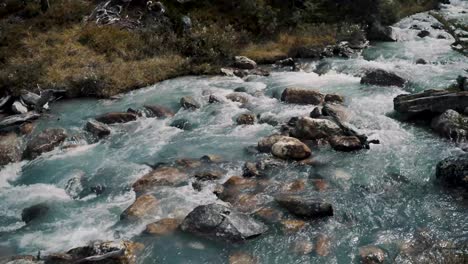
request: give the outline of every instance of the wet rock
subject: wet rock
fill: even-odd
[[[75,172],[74,172],[72,177],[68,180],[66,185],[65,187],[65,191],[71,198],[76,199],[81,197],[79,196],[83,193],[84,189],[84,186],[86,181],[85,174],[83,171],[77,171]]]
[[[249,100],[247,96],[242,93],[234,92],[235,93],[228,94],[226,97],[227,99],[232,101],[234,102],[238,102],[244,105],[249,103]]]
[[[174,116],[174,112],[168,108],[158,105],[145,105],[144,107],[147,111],[148,112],[147,117],[168,118]]]
[[[426,30],[424,30],[420,31],[417,35],[418,37],[423,38],[430,36],[430,32]]]
[[[334,136],[330,138],[329,137],[329,142],[333,149],[334,149],[338,151],[349,152],[360,150],[364,148],[364,147],[358,137],[352,136]]]
[[[153,223],[149,224],[146,226],[145,233],[159,236],[168,235],[176,231],[182,221],[178,219],[172,218],[165,218]]]
[[[257,216],[261,219],[265,221],[265,222],[272,223],[280,222],[284,215],[281,211],[275,208],[264,207],[256,211],[255,214]]]
[[[295,193],[304,191],[306,187],[306,181],[302,179],[298,179],[293,181],[285,183],[283,187],[281,189],[282,192],[287,193]]]
[[[104,137],[110,135],[111,131],[109,127],[106,125],[95,120],[91,120],[87,122],[85,126],[85,130],[89,132],[97,138],[99,138],[99,139]]]
[[[295,68],[296,67],[296,63],[294,59],[292,58],[287,58],[285,59],[279,60],[274,63],[277,65],[283,67],[291,67]]]
[[[297,216],[307,218],[315,218],[322,217],[333,216],[333,209],[331,204],[327,203],[320,199],[310,198],[292,195],[283,195],[276,198],[277,202],[291,213]]]
[[[246,253],[242,252],[238,252],[231,254],[229,257],[229,264],[256,264],[258,263],[258,259],[255,257]]]
[[[233,66],[240,69],[244,69],[248,70],[255,69],[257,66],[256,62],[244,56],[235,56],[234,59],[235,60]]]
[[[120,216],[121,220],[129,220],[131,221],[140,220],[145,217],[150,215],[155,212],[159,204],[159,201],[153,196],[149,194],[148,194],[137,197],[134,203],[125,210]]]
[[[394,73],[389,72],[379,69],[368,71],[361,80],[361,84],[375,85],[380,86],[394,86],[403,87],[407,81],[402,78]]]
[[[380,21],[376,20],[369,24],[370,25],[367,31],[367,37],[369,40],[376,41],[387,41],[392,42],[396,41],[393,30],[390,26],[385,26],[380,23]]]
[[[312,118],[320,118],[322,116],[322,112],[320,108],[319,107],[315,107],[312,112],[311,112],[309,116]]]
[[[320,192],[327,190],[329,186],[328,182],[323,179],[315,179],[314,181],[313,179],[313,183],[315,187],[315,189],[316,189]]]
[[[107,124],[125,123],[137,120],[138,116],[138,115],[134,113],[124,112],[110,112],[112,113],[107,113],[99,116],[94,119],[102,123]]]
[[[127,113],[131,113],[137,115],[139,117],[145,116],[144,115],[144,111],[140,109],[128,108],[127,111]]]
[[[285,220],[281,221],[282,229],[284,233],[296,233],[298,232],[305,227],[306,224],[307,223],[301,220],[297,220],[287,219],[289,220]]]
[[[21,124],[30,121],[38,119],[41,115],[36,112],[32,111],[25,114],[13,115],[11,115],[2,119],[0,119],[0,129],[1,129]]]
[[[215,103],[220,103],[224,101],[220,98],[214,95],[210,95],[209,98],[209,102],[210,104]]]
[[[194,176],[197,180],[204,181],[208,181],[217,180],[224,176],[224,172],[219,170],[203,170],[205,171],[200,171],[195,174]]]
[[[242,114],[238,117],[236,121],[238,125],[253,125],[255,122],[256,118],[254,114],[250,113],[245,113],[247,114]]]
[[[22,91],[20,97],[22,101],[26,105],[32,108],[35,108],[38,104],[41,97],[40,95],[30,92],[26,91]]]
[[[29,135],[34,131],[35,125],[36,124],[29,122],[28,122],[21,124],[19,127],[19,133],[22,135]]]
[[[47,129],[31,139],[28,143],[25,151],[23,156],[27,159],[34,159],[43,153],[51,151],[56,147],[62,143],[67,137],[67,135],[63,129],[59,128],[53,128],[51,129]]]
[[[187,130],[189,131],[193,129],[193,126],[189,120],[182,118],[183,119],[178,119],[173,121],[170,125],[171,127],[175,127],[183,130]]]
[[[38,204],[27,208],[23,209],[21,216],[22,221],[23,221],[27,224],[38,218],[42,217],[47,214],[48,210],[49,212],[49,207],[45,204]]]
[[[385,259],[385,252],[380,248],[375,246],[369,245],[370,246],[366,246],[359,248],[359,253],[361,261],[361,263],[366,264],[379,264],[384,263]]]
[[[468,77],[464,76],[461,76],[461,75],[456,78],[458,79],[456,79],[459,90],[464,91],[468,91]]]
[[[416,60],[416,64],[424,65],[427,64],[427,61],[421,58],[420,58]]]
[[[210,154],[209,155],[205,155],[200,158],[201,161],[209,163],[218,163],[222,161],[224,159],[220,156],[218,155],[214,155]]]
[[[25,114],[29,111],[26,105],[25,105],[20,101],[16,101],[12,104],[11,108],[12,112],[16,114]]]
[[[196,207],[184,220],[181,226],[182,230],[193,234],[211,239],[217,239],[231,241],[241,241],[254,238],[266,232],[268,229],[264,224],[245,214],[239,213],[225,206],[218,204],[210,204]]]
[[[180,105],[185,109],[192,109],[190,110],[198,109],[201,107],[200,103],[197,102],[193,97],[189,96],[185,96],[180,99]]]
[[[461,155],[447,158],[438,163],[436,167],[436,176],[438,180],[450,187],[460,187],[464,188],[468,191],[468,154],[465,153]]]
[[[7,133],[9,134],[0,135],[0,166],[7,165],[8,163],[19,162],[21,159],[22,155],[20,147],[21,147],[22,141],[20,137],[19,137],[14,133]]]
[[[260,152],[271,152],[272,146],[279,141],[288,137],[281,135],[270,135],[272,136],[265,137],[259,140],[257,147]]]
[[[315,119],[307,117],[301,117],[298,121],[295,128],[292,132],[292,136],[302,139],[306,139],[313,140],[317,139],[326,138],[338,135],[343,135],[343,131],[335,122],[325,119]]]
[[[315,245],[315,250],[317,255],[321,256],[325,256],[329,255],[331,246],[330,238],[327,236],[323,234],[321,234],[316,238]]]
[[[246,177],[256,177],[261,176],[261,174],[258,168],[257,169],[257,164],[255,163],[250,162],[246,162],[243,167],[243,176]]]
[[[289,137],[284,137],[276,142],[272,147],[271,151],[273,155],[279,158],[283,159],[302,160],[308,158],[311,154],[310,148],[299,140],[295,138]]]
[[[320,76],[325,74],[329,72],[332,68],[332,66],[330,62],[326,61],[321,61],[321,62],[317,64],[315,69],[312,71]]]
[[[201,166],[201,161],[196,159],[180,159],[176,161],[176,164],[185,168],[197,168]]]
[[[427,113],[432,114],[440,114],[450,109],[454,110],[460,113],[462,113],[468,105],[468,92],[464,91],[458,92],[454,92],[443,90],[427,90],[418,94],[400,95],[394,98],[394,108],[397,112],[410,115],[425,114]]]
[[[468,117],[464,116],[453,110],[447,110],[442,114],[434,118],[431,123],[431,128],[440,135],[444,137],[452,140],[456,142],[460,142],[468,140]]]
[[[286,103],[302,104],[306,104],[319,105],[323,103],[325,98],[325,95],[319,92],[312,90],[302,89],[292,88],[288,88],[283,91],[283,92],[281,96],[281,101],[288,102]]]
[[[140,193],[151,189],[157,186],[175,186],[185,181],[189,178],[188,174],[176,168],[170,167],[161,167],[156,169],[145,175],[136,181],[132,186],[135,192]]]
[[[326,103],[322,109],[322,115],[332,117],[340,121],[341,122],[348,122],[350,119],[350,115],[347,110],[345,106],[337,104],[334,104]]]
[[[296,240],[298,241],[294,241],[291,247],[291,251],[299,255],[307,255],[313,252],[314,247],[312,243],[310,241],[306,240]]]
[[[227,180],[223,185],[224,189],[222,194],[223,200],[228,200],[233,196],[238,196],[239,193],[247,191],[253,191],[257,188],[258,184],[256,180],[247,178],[245,178],[238,176],[233,176]]]
[[[336,94],[327,94],[325,97],[325,102],[330,103],[337,103],[339,104],[344,103],[344,99],[345,100],[343,96]]]

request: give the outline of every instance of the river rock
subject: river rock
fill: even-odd
[[[271,151],[273,155],[279,158],[283,159],[302,160],[307,158],[311,155],[311,151],[309,147],[296,138],[288,137],[283,137],[282,139],[275,143],[272,147]]]
[[[303,239],[294,241],[291,247],[291,251],[299,255],[307,255],[313,252],[314,247],[312,243],[308,240]]]
[[[261,173],[258,168],[256,163],[250,162],[246,162],[243,167],[243,176],[246,177],[256,177],[261,176]]]
[[[145,105],[144,107],[147,111],[147,117],[168,118],[174,116],[174,112],[168,108],[158,105]]]
[[[84,189],[84,186],[86,182],[85,173],[82,171],[77,171],[73,173],[72,177],[68,180],[66,185],[65,187],[65,191],[71,198],[76,199],[81,197],[79,196],[83,193]]]
[[[137,197],[134,203],[123,212],[120,216],[121,220],[128,220],[132,221],[139,220],[145,217],[150,215],[156,211],[158,207],[159,201],[153,196],[149,194],[148,194]]]
[[[246,253],[242,252],[238,252],[231,254],[229,257],[229,264],[256,264],[258,263],[258,259],[255,257]]]
[[[242,114],[238,117],[236,121],[238,125],[253,125],[255,122],[256,118],[254,114],[250,113],[245,113],[247,114]]]
[[[406,84],[406,80],[394,73],[389,72],[379,69],[368,71],[361,80],[361,84],[375,85],[380,86],[395,86],[402,87]]]
[[[158,236],[168,235],[176,231],[182,221],[178,219],[172,218],[165,218],[153,223],[149,224],[146,226],[145,233]]]
[[[464,188],[468,191],[468,154],[465,153],[461,155],[447,158],[438,163],[436,167],[436,177],[442,182],[447,185],[451,187],[460,187]]]
[[[217,180],[221,178],[225,174],[223,171],[219,170],[203,170],[195,173],[194,177],[198,180],[203,181],[208,181]]]
[[[95,120],[91,120],[87,122],[85,126],[85,130],[89,132],[97,138],[102,138],[106,136],[110,135],[111,131],[109,127],[106,125]]]
[[[20,134],[23,135],[29,135],[34,131],[35,127],[36,127],[34,123],[30,122],[26,122],[22,124],[21,124],[18,129]]]
[[[270,135],[270,136],[262,138],[258,143],[257,147],[260,152],[271,152],[272,146],[279,141],[288,137],[281,135]]]
[[[217,239],[231,241],[235,242],[242,241],[254,238],[266,232],[268,229],[264,224],[245,214],[239,213],[225,206],[218,204],[211,204],[207,205],[202,205],[197,207],[191,212],[187,216],[184,220],[181,226],[182,230],[193,234],[211,239]]]
[[[364,147],[358,137],[354,136],[334,136],[329,138],[329,142],[333,149],[338,150],[336,151],[350,152],[363,149]]]
[[[320,61],[316,66],[316,67],[313,72],[319,75],[320,76],[325,74],[329,72],[332,68],[332,66],[330,62],[326,61]]]
[[[211,104],[215,103],[219,103],[223,102],[223,100],[217,96],[215,95],[210,95],[209,98],[208,102]]]
[[[30,121],[38,119],[41,115],[39,113],[32,111],[29,112],[25,114],[14,115],[11,115],[2,119],[0,119],[0,129],[1,129],[21,124]]]
[[[375,246],[369,245],[370,246],[366,246],[359,248],[359,253],[361,261],[361,263],[366,264],[379,264],[384,263],[385,259],[385,252],[380,248]]]
[[[192,109],[190,110],[198,109],[201,107],[200,103],[197,102],[193,97],[189,96],[185,96],[180,99],[180,105],[185,109]]]
[[[416,64],[425,65],[427,64],[427,61],[421,58],[420,58],[416,60]]]
[[[330,103],[337,103],[339,104],[344,103],[344,99],[345,100],[343,96],[336,94],[327,94],[325,97],[325,102]]]
[[[458,89],[461,91],[468,91],[468,78],[467,76],[463,76],[462,75],[458,76],[456,80],[457,82]]]
[[[330,239],[327,235],[321,234],[317,236],[315,243],[315,250],[316,254],[323,257],[324,256],[326,256],[330,254],[331,243]]]
[[[281,101],[288,102],[286,103],[301,104],[306,104],[319,105],[323,103],[325,99],[325,95],[319,92],[313,90],[303,89],[292,88],[288,88],[283,91],[283,92],[281,96]]]
[[[125,123],[137,120],[138,116],[137,114],[128,112],[110,112],[112,113],[107,113],[94,118],[98,121],[105,124]]]
[[[350,119],[350,115],[348,112],[346,107],[342,105],[338,104],[334,104],[326,103],[322,109],[322,115],[325,116],[329,116],[334,118],[340,121],[341,122],[348,122]]]
[[[462,113],[468,105],[468,91],[453,92],[444,90],[427,90],[418,94],[400,95],[394,98],[394,109],[399,113],[412,115],[429,113],[430,114],[440,114],[450,109],[454,110],[460,113]]]
[[[9,134],[0,135],[0,166],[7,165],[8,163],[19,162],[21,159],[22,155],[20,147],[22,141],[20,137],[19,137],[14,133],[7,133]]]
[[[421,30],[417,35],[418,37],[423,38],[430,36],[430,32],[426,30]]]
[[[11,108],[12,112],[16,114],[25,114],[29,111],[26,105],[25,105],[20,101],[16,101],[12,104]]]
[[[234,102],[238,102],[244,105],[249,103],[249,100],[247,96],[243,93],[238,92],[234,92],[234,93],[229,94],[225,97],[229,100]]]
[[[396,41],[395,35],[392,28],[390,26],[386,26],[382,25],[380,21],[376,20],[375,19],[372,23],[371,22],[367,31],[367,37],[369,40],[376,41],[387,41],[392,42]]]
[[[452,140],[456,142],[460,142],[468,140],[468,117],[464,116],[453,110],[447,110],[442,114],[434,118],[431,123],[431,128],[440,135],[444,137]]]
[[[234,59],[235,60],[233,66],[240,69],[244,69],[248,70],[255,69],[257,66],[256,62],[244,56],[235,56]]]
[[[306,226],[306,222],[302,220],[290,219],[285,220],[281,221],[282,229],[283,232],[286,233],[296,233],[298,232]]]
[[[36,219],[45,215],[46,215],[49,210],[49,207],[45,204],[39,204],[23,209],[21,216],[22,221],[23,221],[27,224]]]
[[[52,129],[47,129],[31,139],[28,143],[25,151],[23,156],[27,159],[34,159],[43,153],[51,151],[57,146],[61,144],[67,137],[67,135],[63,129],[59,128],[50,128]]]
[[[145,175],[136,181],[132,186],[135,192],[140,193],[151,189],[157,186],[175,186],[187,180],[188,180],[188,174],[176,168],[170,167],[161,167],[156,169]]]
[[[211,163],[219,163],[223,161],[223,158],[221,156],[212,154],[208,154],[201,157],[200,159],[202,162]]]
[[[300,117],[297,122],[295,128],[292,132],[292,136],[302,139],[307,139],[312,140],[333,137],[331,136],[343,135],[344,132],[342,130],[335,122],[325,119],[315,119],[307,117]]]
[[[297,216],[307,218],[315,218],[322,217],[333,216],[333,210],[332,205],[323,201],[319,199],[309,198],[293,195],[283,195],[276,198],[277,202],[291,213]]]

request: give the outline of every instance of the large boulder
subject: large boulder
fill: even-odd
[[[276,198],[276,200],[282,207],[286,209],[291,213],[297,216],[307,218],[317,218],[322,217],[333,216],[333,209],[331,204],[327,203],[320,199],[314,198],[309,198],[300,196],[292,195],[283,195]]]
[[[301,104],[307,104],[318,105],[323,103],[325,99],[325,95],[319,92],[313,90],[303,89],[292,88],[288,88],[283,91],[283,92],[281,96],[281,100],[288,103]]]
[[[382,86],[395,86],[402,87],[406,84],[406,80],[394,73],[389,72],[379,69],[375,69],[377,70],[372,70],[368,72],[363,76],[361,80],[361,84],[375,85]]]
[[[0,135],[0,166],[6,165],[6,164],[20,161],[22,155],[20,147],[21,145],[21,138],[19,137],[14,133],[9,133],[4,135]]]
[[[416,115],[417,114],[439,114],[451,109],[461,113],[468,107],[468,91],[463,91],[455,92],[444,90],[427,90],[418,94],[400,95],[394,98],[394,109],[398,112],[404,114]]]
[[[176,168],[170,167],[161,167],[156,169],[145,175],[136,181],[132,186],[135,192],[140,193],[145,191],[151,189],[156,186],[174,186],[180,184],[188,179],[188,174]]]
[[[147,111],[147,117],[151,117],[164,118],[172,117],[174,116],[174,112],[168,108],[158,105],[145,105],[144,107]]]
[[[282,139],[275,143],[272,147],[271,151],[273,155],[279,158],[283,159],[302,160],[307,158],[311,155],[311,151],[309,147],[296,138],[288,137],[283,137]]]
[[[310,140],[326,138],[339,135],[343,135],[343,130],[334,122],[330,120],[326,119],[315,119],[308,117],[300,117],[297,122],[295,128],[292,132],[292,136],[302,139],[310,139]]]
[[[105,124],[125,123],[129,122],[134,121],[138,118],[138,115],[134,113],[124,112],[110,112],[112,113],[107,113],[94,118],[98,121]]]
[[[244,69],[248,70],[255,69],[257,66],[256,62],[244,56],[235,56],[234,58],[234,62],[233,66],[240,69]]]
[[[27,159],[33,159],[37,157],[43,153],[51,151],[57,146],[61,144],[67,137],[65,130],[60,128],[53,128],[51,129],[47,129],[31,139],[28,143],[23,156]]]
[[[187,216],[184,220],[181,226],[182,230],[193,234],[211,239],[225,240],[235,242],[251,239],[256,237],[264,233],[268,230],[267,226],[246,214],[239,213],[226,206],[218,204],[210,204],[208,205],[202,205],[197,207],[191,212]]]
[[[157,210],[159,203],[159,202],[153,195],[147,194],[145,195],[139,196],[132,205],[125,210],[120,216],[121,220],[129,220],[133,221],[140,220],[152,214]]]
[[[468,140],[468,117],[464,116],[453,110],[447,110],[442,114],[434,118],[431,123],[431,128],[440,135],[456,142],[460,142]]]
[[[87,122],[85,126],[85,130],[89,132],[97,138],[99,138],[99,139],[104,137],[110,135],[111,131],[109,127],[106,125],[102,123],[95,120],[91,120]]]
[[[464,154],[459,156],[450,157],[443,160],[438,163],[436,167],[436,177],[445,184],[451,187],[462,187],[468,190],[468,154]]]

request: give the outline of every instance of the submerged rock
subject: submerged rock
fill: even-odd
[[[184,220],[181,226],[182,230],[193,234],[211,239],[217,239],[238,242],[254,238],[266,232],[268,229],[264,224],[245,214],[239,213],[225,206],[218,204],[210,204],[196,207]]]
[[[359,248],[359,253],[361,261],[361,263],[366,264],[380,264],[385,262],[385,258],[386,254],[385,253],[381,248],[375,246],[369,245],[371,246],[366,246]]]
[[[442,114],[434,118],[431,123],[431,128],[440,135],[444,137],[452,140],[456,142],[459,142],[468,140],[468,117],[464,116],[453,110],[447,110]]]
[[[201,107],[200,103],[197,102],[193,97],[189,96],[185,96],[180,99],[180,105],[185,109],[192,109],[190,110],[198,109]]]
[[[27,208],[23,209],[21,216],[22,221],[23,221],[27,224],[40,217],[42,217],[47,214],[48,210],[49,212],[49,207],[45,204],[38,204]]]
[[[325,99],[325,95],[319,92],[312,90],[302,89],[292,88],[288,88],[283,91],[283,92],[281,96],[281,101],[288,102],[286,103],[302,104],[306,104],[319,105],[323,103]]]
[[[238,252],[231,254],[229,257],[229,264],[256,264],[258,263],[258,259],[255,257],[246,253],[242,252]]]
[[[349,152],[363,149],[364,147],[358,137],[354,136],[334,136],[330,138],[329,137],[329,142],[333,149],[334,149],[338,151]]]
[[[7,133],[9,134],[0,135],[0,166],[6,165],[9,163],[15,162],[19,162],[20,161],[22,156],[21,149],[20,149],[22,141],[20,137],[19,137],[14,133]]]
[[[311,155],[311,151],[309,147],[296,138],[288,137],[284,137],[272,145],[271,151],[273,155],[279,158],[283,159],[302,160],[307,158]]]
[[[145,231],[145,233],[159,236],[168,235],[176,231],[178,228],[181,222],[181,220],[173,218],[165,218],[153,223],[147,225]]]
[[[150,215],[156,211],[159,203],[159,201],[152,195],[147,194],[145,195],[139,196],[132,205],[125,210],[120,216],[121,220],[128,220],[133,221],[140,220],[145,217]]]
[[[361,84],[375,85],[380,86],[395,86],[402,87],[406,84],[406,80],[394,73],[388,72],[380,69],[376,69],[368,72],[367,72],[361,80]]]
[[[157,186],[174,186],[180,184],[188,179],[188,174],[176,168],[170,167],[162,167],[156,169],[137,180],[132,186],[135,192],[140,193],[153,188]]]
[[[325,102],[330,103],[337,103],[339,104],[344,103],[345,98],[341,95],[335,94],[327,94],[325,97]]]
[[[55,147],[59,145],[67,138],[67,134],[66,134],[64,129],[58,128],[53,128],[51,129],[47,129],[31,139],[28,143],[25,151],[23,156],[27,159],[34,159],[42,154],[42,153],[52,151]]]
[[[309,139],[311,140],[325,138],[344,134],[342,129],[334,122],[326,119],[315,119],[307,117],[300,117],[297,122],[295,128],[292,132],[292,135],[298,138],[305,139]]]
[[[246,93],[235,92],[233,93],[229,94],[225,97],[229,100],[234,102],[238,102],[244,105],[250,102],[249,101],[248,97],[244,94]]]
[[[296,240],[291,246],[291,251],[299,255],[307,255],[313,252],[314,247],[313,243],[308,240],[300,239],[302,240]]]
[[[147,111],[147,117],[151,117],[164,118],[172,117],[174,116],[174,112],[168,108],[158,105],[145,105],[144,107]]]
[[[238,117],[236,121],[238,125],[253,125],[255,122],[256,118],[254,114],[250,113],[245,113],[247,114],[242,114]]]
[[[85,130],[89,132],[97,138],[99,138],[99,139],[104,137],[110,135],[111,131],[109,127],[106,125],[95,120],[91,120],[87,122],[85,126]]]
[[[296,233],[298,232],[306,226],[306,222],[302,220],[290,219],[285,220],[281,221],[282,229],[284,233]]]
[[[124,112],[110,112],[112,113],[107,113],[94,118],[98,121],[105,124],[125,123],[137,120],[138,116],[138,115],[134,113]]]
[[[463,114],[466,107],[468,107],[468,91],[453,92],[445,90],[427,90],[422,93],[398,95],[394,100],[394,109],[399,113],[412,115],[421,114],[439,114],[451,109]]]
[[[292,195],[283,195],[276,198],[277,202],[291,213],[297,216],[307,218],[315,218],[322,217],[333,216],[333,210],[332,205],[323,201],[323,200]]]
[[[436,175],[437,179],[450,187],[461,187],[468,190],[468,154],[463,154],[461,155],[447,158],[438,163],[436,167]]]
[[[244,56],[235,56],[234,59],[235,60],[233,66],[240,69],[245,69],[249,70],[251,69],[255,69],[257,66],[256,62]]]

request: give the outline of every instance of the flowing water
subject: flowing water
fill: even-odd
[[[70,140],[79,147],[57,150],[44,154],[35,160],[7,165],[0,172],[0,255],[62,252],[94,240],[130,239],[144,242],[145,248],[138,259],[139,263],[225,263],[232,252],[242,251],[258,257],[260,263],[357,263],[358,247],[371,244],[384,248],[392,259],[397,253],[398,245],[412,237],[417,229],[426,228],[444,241],[466,241],[468,237],[468,210],[466,201],[434,184],[435,166],[440,159],[463,152],[459,146],[440,138],[424,127],[398,121],[393,111],[393,98],[400,94],[447,87],[468,68],[467,58],[451,49],[452,37],[443,31],[432,29],[433,18],[424,13],[406,19],[395,25],[399,41],[394,43],[375,43],[356,59],[327,59],[333,69],[322,77],[312,72],[318,62],[302,61],[302,72],[275,71],[268,77],[250,77],[246,80],[232,77],[186,77],[170,80],[124,95],[119,100],[76,100],[53,103],[49,114],[38,122],[37,131],[51,127],[63,127],[72,136]],[[172,162],[179,158],[198,158],[207,154],[218,154],[226,161],[222,166],[228,171],[221,183],[233,175],[241,175],[244,162],[257,159],[249,147],[255,146],[260,137],[277,132],[279,128],[265,123],[248,126],[236,126],[235,117],[249,111],[282,123],[295,116],[308,115],[313,107],[284,104],[278,100],[283,88],[300,87],[345,95],[351,124],[372,139],[379,139],[381,144],[356,153],[339,153],[328,147],[315,148],[312,155],[324,164],[318,167],[298,167],[293,165],[269,175],[270,180],[284,183],[296,179],[325,179],[329,185],[328,190],[318,193],[313,187],[308,192],[316,194],[333,203],[335,216],[326,220],[314,221],[297,233],[284,234],[277,225],[270,225],[267,233],[253,240],[240,244],[215,243],[179,233],[164,237],[149,237],[140,234],[147,224],[166,217],[183,217],[198,205],[219,201],[209,187],[199,192],[192,188],[190,182],[180,187],[161,187],[155,194],[161,202],[158,214],[140,224],[120,224],[120,214],[136,199],[130,185],[151,169],[144,163]],[[100,114],[112,111],[125,111],[128,107],[138,108],[145,104],[161,104],[178,112],[174,117],[167,119],[141,118],[134,122],[112,126],[112,136],[93,144],[87,144],[83,129],[85,122]],[[383,68],[397,73],[410,81],[406,88],[360,86],[360,77],[367,69]],[[101,196],[89,195],[80,199],[72,199],[65,190],[68,179],[84,173],[90,186],[99,184],[107,187]],[[326,256],[294,254],[289,248],[297,240],[315,240],[318,236],[329,237],[331,253]],[[222,97],[237,88],[245,88],[251,104],[242,109],[239,103],[208,104],[208,93]],[[21,209],[46,201],[50,208],[46,217],[27,226],[21,220]],[[467,1],[454,1],[441,11],[445,16],[466,21]],[[179,109],[179,98],[189,94],[204,104],[200,110],[190,111]],[[418,31],[409,29],[414,23],[430,30],[432,36],[422,39],[416,36]],[[192,128],[183,130],[170,126],[173,120],[188,119]],[[414,63],[419,57],[429,62],[426,66]],[[272,201],[272,193],[265,193],[263,199]],[[437,35],[444,35],[447,39],[438,39]]]

